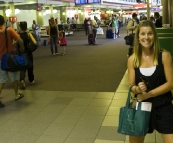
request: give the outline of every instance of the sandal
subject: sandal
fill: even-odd
[[[15,98],[16,101],[24,97],[25,96],[21,93],[19,93],[19,96],[16,100]]]

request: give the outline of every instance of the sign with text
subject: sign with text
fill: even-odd
[[[151,0],[152,7],[153,6],[161,6],[162,4],[162,0]]]

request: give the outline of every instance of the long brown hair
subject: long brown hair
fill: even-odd
[[[141,64],[142,48],[139,42],[139,34],[141,27],[151,27],[153,31],[154,37],[154,43],[151,50],[152,50],[154,54],[153,61],[154,65],[157,65],[158,63],[158,59],[160,48],[160,47],[157,34],[155,26],[152,21],[148,20],[144,20],[140,22],[136,30],[134,42],[134,52],[132,56],[133,57],[133,61],[134,67],[139,67]]]

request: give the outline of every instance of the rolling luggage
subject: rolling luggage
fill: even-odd
[[[111,39],[115,38],[114,37],[114,32],[113,34],[112,29],[107,29],[106,34],[106,38]]]
[[[94,44],[94,35],[93,34],[89,34],[88,37],[88,43],[90,44]]]

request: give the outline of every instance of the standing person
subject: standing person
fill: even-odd
[[[50,19],[49,32],[49,37],[51,45],[51,54],[54,55],[58,55],[58,48],[57,43],[58,35],[59,33],[57,23],[56,25],[55,21],[53,17]],[[53,48],[53,44],[55,47],[55,51]]]
[[[35,33],[36,39],[37,40],[40,45],[41,43],[40,32],[39,31],[40,27],[37,23],[36,25],[36,21],[34,19],[33,21],[32,28],[34,35]]]
[[[85,34],[88,35],[88,29],[87,20],[88,22],[87,18],[85,18],[84,23]]]
[[[118,29],[117,36],[120,37],[120,28],[123,27],[122,17],[119,16],[118,21]]]
[[[137,14],[135,13],[132,14],[132,19],[128,21],[127,28],[128,32],[128,36],[130,34],[134,35],[133,36],[134,39],[136,29],[137,27],[137,23],[136,18],[137,20]],[[133,42],[132,43],[129,48],[128,51],[127,57],[129,57],[133,52]],[[132,38],[132,42],[133,40]]]
[[[71,20],[73,26],[73,30],[76,31],[76,20],[73,16],[72,18],[72,22]]]
[[[91,29],[94,39],[93,40],[93,44],[96,44],[97,33],[96,35],[97,31],[97,27],[96,29],[97,23],[95,19],[92,19],[91,22]]]
[[[67,46],[67,44],[65,32],[64,28],[62,29],[61,30],[59,33],[60,46],[61,46],[63,50],[64,51],[60,54],[64,56],[65,54],[65,46]]]
[[[114,34],[114,39],[117,38],[118,28],[119,24],[118,26],[118,19],[115,14],[114,16],[113,14],[112,18],[109,23],[109,27],[111,24],[112,30],[112,31]]]
[[[8,79],[8,75],[10,78],[12,83],[13,83],[15,95],[15,100],[18,100],[24,97],[25,96],[21,93],[18,93],[18,78],[19,80],[18,72],[7,72],[0,69],[0,93],[1,94],[3,88]],[[15,32],[13,28],[9,27],[7,29],[8,46],[8,52],[14,52],[14,49],[12,44],[13,40],[16,40],[19,44],[20,46],[20,50],[22,53],[24,49],[23,42],[19,35]],[[5,28],[5,20],[3,16],[1,14],[0,16],[0,67],[1,65],[1,61],[2,55],[6,53],[7,51],[6,43]],[[0,108],[4,107],[4,105],[0,100]]]
[[[137,27],[137,20],[136,22],[137,18],[137,14],[135,13],[132,14],[132,19],[128,21],[127,27],[128,33],[129,34],[135,33],[135,31]]]
[[[70,31],[70,18],[68,16],[67,21],[67,27],[69,33]]]
[[[27,49],[27,47],[29,42],[29,38],[34,42],[32,43],[37,44],[36,40],[34,38],[31,33],[28,33],[27,30],[27,22],[25,21],[23,21],[19,23],[20,30],[19,34],[22,39],[24,43],[24,52],[25,52],[32,63],[32,66],[27,69],[28,77],[28,81],[29,79],[30,84],[34,84],[35,83],[34,79],[34,75],[33,70],[34,69],[33,64],[33,55],[31,51],[30,53]],[[24,71],[20,71],[20,76],[21,88],[24,89],[25,89],[25,78],[26,70],[22,70]]]
[[[149,20],[142,20],[136,30],[134,49],[133,55],[129,57],[128,62],[128,73],[129,85],[135,85],[131,90],[136,96],[137,102],[150,102],[152,105],[151,114],[148,133],[152,133],[156,129],[162,136],[164,143],[173,143],[173,108],[172,101],[173,99],[171,91],[173,88],[173,64],[172,59],[169,52],[165,50],[160,50],[159,43],[156,30],[154,24]],[[145,136],[129,136],[129,143],[143,143]]]
[[[84,22],[85,34],[88,35],[90,34],[90,23],[89,19],[85,18]]]
[[[162,19],[159,13],[157,12],[155,12],[154,15],[155,20],[155,24],[156,28],[162,28]]]
[[[10,27],[10,23],[7,18],[5,25],[6,23],[6,27]]]

